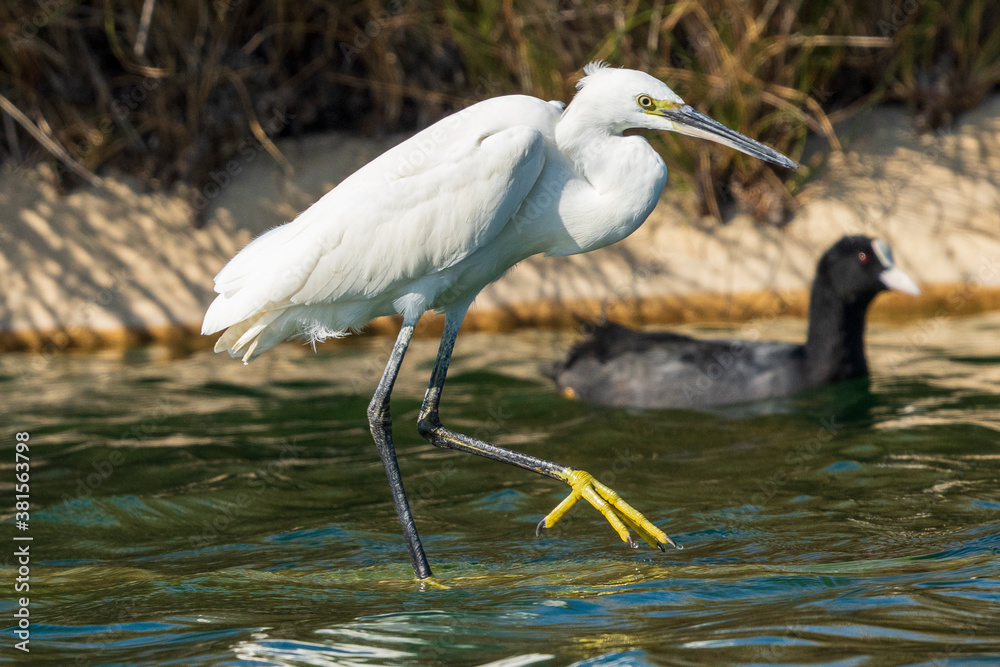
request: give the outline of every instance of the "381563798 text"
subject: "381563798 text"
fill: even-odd
[[[14,584],[15,594],[27,594],[30,590],[30,544],[32,537],[28,534],[30,515],[30,465],[29,448],[30,433],[18,431],[15,435],[15,494],[14,501],[16,533],[13,538],[14,554],[17,568]],[[14,648],[29,653],[30,629],[29,597],[17,597],[14,612],[15,626],[13,630],[14,637],[18,640],[14,644]]]

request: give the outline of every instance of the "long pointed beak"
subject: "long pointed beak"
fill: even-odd
[[[896,266],[892,266],[879,274],[879,279],[887,288],[916,296],[921,294],[921,290],[912,278],[902,270]]]
[[[658,110],[654,113],[672,121],[676,126],[674,131],[691,136],[707,139],[733,148],[751,156],[791,169],[799,167],[796,163],[773,149],[743,135],[699,112],[689,105],[683,105],[674,108]]]

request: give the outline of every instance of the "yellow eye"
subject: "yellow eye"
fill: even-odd
[[[645,109],[649,109],[653,107],[653,100],[647,95],[643,94],[637,98],[637,102],[639,106]]]

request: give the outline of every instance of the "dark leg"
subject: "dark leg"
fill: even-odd
[[[464,310],[454,318],[451,313],[446,318],[445,327],[432,375],[421,409],[418,422],[418,429],[420,434],[437,446],[463,451],[524,468],[562,481],[571,469],[557,464],[509,450],[504,449],[444,428],[440,421],[438,414],[439,403],[457,334],[465,314]]]
[[[602,513],[623,540],[634,546],[625,524],[634,530],[649,544],[663,549],[664,544],[675,545],[672,540],[619,497],[617,493],[593,478],[589,473],[502,448],[445,428],[441,423],[438,412],[440,399],[458,332],[465,314],[465,309],[447,314],[443,336],[429,385],[422,405],[418,422],[418,431],[434,445],[481,456],[519,467],[566,482],[572,487],[573,492],[540,522],[536,533],[555,524],[578,499],[584,498]]]
[[[398,466],[391,435],[391,420],[389,406],[391,392],[414,329],[415,322],[404,322],[385,370],[370,404],[368,410],[370,428],[387,476],[397,512],[416,577],[421,580],[433,576],[417,532],[405,493]]]

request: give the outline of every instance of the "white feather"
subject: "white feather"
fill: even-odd
[[[637,107],[639,96],[676,102],[680,100],[665,84],[644,73],[589,63],[574,101],[567,107],[526,96],[499,97],[476,104],[429,127],[362,167],[288,224],[272,229],[245,247],[217,275],[215,289],[219,294],[207,311],[202,333],[226,330],[215,347],[248,361],[284,339],[302,335],[310,344],[358,330],[374,317],[400,313],[413,322],[425,309],[462,309],[481,289],[519,261],[535,253],[570,254],[595,249],[624,238],[643,222],[655,205],[667,178],[664,163],[643,138],[621,136],[624,128],[678,129],[678,123]]]

